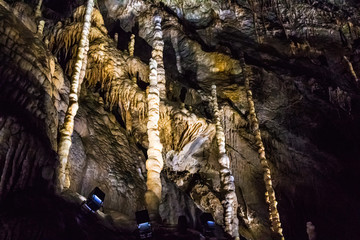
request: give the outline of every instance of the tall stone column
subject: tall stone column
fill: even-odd
[[[278,204],[276,200],[275,191],[272,185],[271,170],[267,159],[265,154],[265,150],[261,136],[261,132],[259,126],[258,119],[255,112],[255,107],[250,87],[248,70],[244,63],[243,66],[243,71],[245,75],[245,89],[247,94],[247,98],[249,107],[249,117],[250,125],[255,136],[256,144],[258,151],[259,155],[260,163],[263,169],[263,176],[266,189],[265,195],[266,201],[269,205],[269,218],[271,223],[272,229],[279,237],[279,239],[284,240],[283,231],[281,226],[280,217],[277,208],[277,204]]]
[[[160,99],[163,100],[166,98],[166,85],[165,72],[163,58],[163,50],[164,46],[162,29],[161,26],[161,22],[162,20],[160,16],[155,16],[154,19],[154,37],[153,46],[152,57],[157,63],[157,71],[158,87],[160,95]]]
[[[158,210],[161,199],[162,186],[161,183],[160,174],[163,168],[162,148],[163,147],[160,141],[158,121],[159,121],[160,96],[159,91],[157,84],[157,65],[156,60],[150,59],[150,74],[149,79],[150,83],[149,88],[149,92],[147,97],[148,107],[148,118],[147,129],[149,144],[148,150],[147,152],[148,158],[146,162],[147,176],[147,191],[145,195],[145,199],[147,207],[150,213],[154,214],[158,214]]]
[[[90,31],[91,23],[91,18],[94,4],[94,0],[88,0],[88,1],[84,18],[84,23],[81,35],[78,52],[73,74],[71,78],[71,84],[69,98],[69,104],[65,115],[64,124],[60,131],[60,137],[58,149],[59,161],[60,163],[57,170],[57,186],[59,191],[61,191],[65,188],[69,188],[70,186],[69,170],[68,161],[68,157],[71,144],[72,144],[71,137],[74,127],[74,119],[78,109],[79,108],[78,101],[79,86],[82,81],[81,77],[83,78],[85,74],[81,74],[84,62],[86,58],[88,50],[87,43],[88,45],[88,36]]]
[[[238,206],[237,197],[235,191],[234,177],[232,175],[230,168],[230,160],[226,153],[225,142],[225,136],[223,128],[221,124],[220,117],[217,100],[217,96],[216,85],[212,85],[212,102],[213,107],[216,129],[216,138],[219,151],[219,157],[218,161],[221,167],[220,171],[221,191],[224,198],[223,202],[224,208],[224,217],[225,231],[229,234],[237,239],[239,239],[238,225],[239,223],[237,216],[237,210]]]

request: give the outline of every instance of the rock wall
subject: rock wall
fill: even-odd
[[[104,231],[109,233],[125,231],[124,226],[134,226],[134,211],[143,209],[146,177],[145,161],[148,144],[146,130],[147,113],[148,61],[154,35],[149,25],[155,13],[162,17],[166,87],[166,99],[160,107],[160,138],[164,147],[163,156],[165,163],[162,179],[163,191],[160,213],[165,223],[176,224],[178,215],[185,214],[193,227],[197,226],[196,219],[202,211],[211,212],[219,225],[223,224],[223,211],[213,117],[210,106],[210,86],[215,83],[218,88],[218,98],[227,151],[235,181],[238,203],[239,233],[247,239],[276,239],[270,229],[262,172],[249,122],[249,113],[244,86],[244,72],[241,62],[250,70],[250,83],[264,143],[270,166],[285,238],[294,240],[307,238],[306,223],[311,221],[315,227],[318,239],[356,239],[360,232],[354,223],[359,221],[359,193],[356,183],[358,169],[360,104],[358,79],[360,68],[360,50],[359,5],[354,1],[150,1],[133,0],[129,1],[104,0],[98,2],[93,18],[90,34],[90,45],[85,80],[81,87],[80,108],[75,120],[75,129],[70,156],[71,174],[70,190],[86,196],[97,185],[107,194],[104,207],[108,226]],[[58,129],[62,124],[67,102],[68,88],[78,41],[84,9],[81,1],[61,1],[63,5],[75,10],[74,15],[45,1],[42,9],[45,22],[44,38],[34,34],[38,20],[32,14],[33,1],[17,2],[12,0],[10,6],[0,1],[0,201],[10,206],[9,199],[19,199],[16,194],[35,199],[29,192],[32,188],[45,194],[44,205],[51,209],[50,199],[72,210],[56,224],[80,230],[84,223],[65,225],[60,221],[73,221],[78,217],[74,205],[52,195],[55,176]],[[1,209],[0,222],[8,226],[0,235],[20,239],[24,238],[13,235],[24,223],[16,225],[17,217],[6,218],[11,212]],[[131,34],[135,34],[135,56],[131,56],[120,46],[127,46]],[[118,44],[110,37],[118,32]],[[32,239],[44,239],[45,233]]]

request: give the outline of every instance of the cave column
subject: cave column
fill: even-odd
[[[271,170],[267,159],[265,154],[265,150],[261,136],[261,132],[259,126],[258,119],[255,112],[255,108],[251,89],[250,91],[249,75],[251,74],[246,74],[251,71],[245,64],[242,64],[245,77],[245,89],[247,94],[247,98],[249,107],[249,119],[250,125],[255,136],[256,144],[258,151],[259,155],[260,163],[263,169],[263,177],[265,184],[266,189],[265,198],[269,206],[269,217],[271,224],[271,229],[278,235],[281,240],[284,240],[283,231],[281,226],[280,217],[277,208],[277,204],[278,204],[276,200],[275,191],[272,185]]]
[[[237,210],[238,206],[237,197],[235,191],[234,177],[232,175],[230,168],[230,160],[226,153],[225,142],[225,137],[223,128],[221,124],[220,117],[217,100],[217,96],[216,85],[212,85],[212,102],[216,127],[216,137],[219,153],[219,157],[218,161],[221,167],[220,172],[221,190],[224,197],[223,203],[224,207],[224,215],[225,231],[233,237],[239,239],[238,225],[239,223],[237,216]]]
[[[133,131],[132,130],[132,118],[130,110],[128,110],[130,109],[126,110],[125,117],[126,130],[129,132]],[[133,33],[130,38],[130,42],[128,43],[128,47],[129,55],[130,57],[134,57],[135,43],[135,36]],[[133,75],[131,80],[132,80],[133,83],[137,84],[137,76],[135,75]]]
[[[149,88],[149,92],[147,97],[148,105],[148,118],[147,129],[149,145],[147,152],[148,158],[146,162],[147,176],[147,191],[145,197],[146,204],[150,214],[154,214],[158,216],[158,210],[161,199],[162,188],[160,174],[163,168],[162,147],[161,141],[160,143],[158,120],[159,122],[160,94],[157,84],[157,64],[154,59],[150,59],[150,74],[149,79],[150,83]]]
[[[166,85],[165,72],[163,58],[163,47],[164,49],[163,35],[161,25],[161,21],[162,21],[161,17],[157,15],[157,16],[154,17],[154,37],[153,46],[152,57],[157,63],[157,75],[158,87],[160,95],[160,99],[163,100],[166,98]]]
[[[57,171],[57,187],[60,192],[65,188],[69,188],[70,186],[68,158],[71,144],[71,136],[73,132],[74,126],[74,119],[76,114],[79,107],[78,102],[78,94],[80,83],[83,81],[80,78],[84,76],[81,71],[84,63],[84,59],[86,59],[88,48],[87,46],[88,42],[88,36],[90,31],[91,23],[91,18],[94,4],[94,0],[88,0],[88,1],[84,18],[84,23],[82,31],[79,45],[78,52],[73,74],[71,78],[71,84],[69,98],[69,104],[65,115],[64,124],[60,131],[60,136],[58,149],[59,161],[60,162]]]
[[[166,96],[165,81],[165,73],[163,61],[163,51],[164,43],[162,39],[161,20],[161,16],[154,16],[154,39],[153,44],[152,57],[150,60],[149,90],[147,98],[148,106],[148,117],[147,130],[149,143],[148,152],[147,150],[148,158],[146,162],[147,176],[147,191],[145,195],[145,199],[147,207],[150,213],[159,216],[158,212],[161,199],[162,188],[160,174],[163,168],[162,145],[160,141],[158,124],[160,117],[160,100],[164,100]],[[130,50],[131,41],[129,47],[129,54],[131,49]]]

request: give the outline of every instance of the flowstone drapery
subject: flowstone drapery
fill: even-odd
[[[57,185],[60,191],[70,186],[68,159],[71,142],[71,136],[73,132],[74,126],[74,119],[78,109],[79,108],[78,99],[79,86],[82,81],[81,76],[84,77],[85,74],[81,74],[85,58],[87,54],[88,36],[90,31],[91,23],[91,18],[94,4],[94,0],[88,0],[86,11],[84,18],[84,23],[80,40],[77,57],[74,70],[72,77],[70,92],[69,97],[69,104],[66,113],[65,117],[64,124],[60,131],[60,137],[58,150],[59,158],[60,163],[57,171],[58,179]]]

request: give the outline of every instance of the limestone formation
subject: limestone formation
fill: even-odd
[[[147,208],[164,222],[152,225],[158,238],[173,239],[179,236],[174,231],[179,215],[185,215],[190,227],[186,239],[200,238],[200,233],[195,229],[201,212],[211,213],[218,226],[216,234],[226,235],[221,226],[234,236],[237,228],[240,238],[256,240],[281,238],[301,240],[309,233],[314,238],[313,224],[305,228],[309,218],[315,223],[318,236],[329,240],[356,239],[360,234],[354,223],[360,214],[360,192],[355,185],[359,168],[359,98],[358,78],[360,67],[360,17],[358,1],[310,1],[184,0],[128,1],[98,0],[92,13],[88,39],[83,45],[86,52],[79,74],[78,95],[79,110],[75,117],[71,145],[65,171],[72,184],[60,194],[55,194],[59,161],[59,130],[63,125],[69,101],[70,81],[75,72],[86,9],[83,1],[44,1],[0,0],[0,239],[22,240],[27,239],[134,239],[134,212]],[[163,157],[163,170],[157,160],[149,167],[154,191],[147,192],[147,178],[146,159],[152,155],[153,142],[149,137],[147,123],[154,116],[146,98],[151,94],[155,61],[148,62],[150,58],[156,59],[161,86],[157,129],[152,129],[163,148],[155,154]],[[80,213],[79,205],[96,185],[106,193],[104,209],[90,215]],[[215,125],[211,95],[212,85],[216,85],[222,131]],[[239,208],[230,208],[228,203],[236,197],[226,198],[225,180],[234,183],[226,186],[235,190]],[[274,188],[276,193],[284,236],[279,235],[280,225],[269,222],[268,199],[273,222],[277,221]],[[236,212],[239,223],[231,225],[232,214]],[[219,160],[219,147],[227,153]],[[46,22],[43,28],[38,26],[41,20]],[[264,199],[264,191],[268,192],[268,198]],[[152,203],[149,208],[145,196]],[[257,161],[259,148],[261,161]]]
[[[59,147],[58,151],[59,157],[59,162],[60,162],[57,173],[58,180],[57,184],[60,191],[61,191],[65,188],[69,188],[70,185],[69,170],[68,158],[71,145],[71,136],[73,132],[74,126],[74,119],[78,110],[79,106],[78,102],[79,86],[82,81],[80,78],[82,68],[84,63],[84,59],[87,54],[87,48],[88,36],[90,32],[91,23],[91,19],[94,2],[92,0],[88,0],[86,11],[84,15],[84,22],[81,37],[79,44],[78,52],[71,83],[69,98],[69,104],[66,113],[65,117],[64,124],[60,131]]]
[[[161,183],[160,174],[163,167],[162,146],[159,135],[159,104],[160,106],[159,90],[157,86],[157,65],[155,60],[150,59],[150,74],[149,78],[150,82],[149,91],[147,98],[149,112],[148,113],[148,118],[147,129],[149,144],[147,152],[148,158],[146,162],[147,176],[147,191],[145,196],[145,200],[148,208],[150,212],[154,213],[158,213],[158,209],[161,199],[161,187],[162,189]]]
[[[234,177],[232,175],[230,168],[230,162],[229,158],[226,153],[225,142],[225,137],[222,125],[221,125],[218,106],[217,100],[217,96],[216,85],[212,85],[213,108],[216,127],[216,138],[219,151],[219,157],[218,161],[221,167],[220,172],[221,186],[224,197],[223,203],[224,207],[224,219],[225,231],[235,238],[239,237],[238,229],[238,225],[237,210],[238,206],[237,197],[235,191]]]
[[[344,59],[347,63],[349,67],[349,69],[351,73],[354,78],[354,79],[357,83],[359,80],[356,73],[355,72],[352,64],[348,59],[346,56],[343,57]]]
[[[263,169],[263,178],[265,185],[266,189],[265,196],[266,201],[269,205],[269,218],[271,223],[272,229],[275,233],[279,235],[280,239],[284,240],[285,239],[283,235],[283,230],[281,226],[280,217],[277,208],[278,201],[277,203],[275,193],[273,186],[271,176],[271,172],[269,164],[265,154],[265,150],[264,145],[262,139],[258,121],[257,116],[255,111],[255,107],[252,94],[250,87],[249,67],[245,66],[244,67],[245,86],[249,108],[249,120],[252,132],[254,133],[260,161],[261,165]]]
[[[133,57],[134,56],[135,42],[135,35],[133,34],[132,33],[128,47],[129,52],[129,56]]]
[[[42,16],[42,14],[41,9],[43,0],[39,0],[36,6],[35,11],[35,17],[37,18]]]
[[[42,36],[45,23],[45,21],[44,20],[40,20],[39,23],[37,31],[37,34],[40,36]]]
[[[166,85],[165,72],[163,58],[163,48],[164,50],[163,33],[161,27],[161,20],[162,20],[161,16],[155,16],[153,22],[154,20],[154,35],[153,46],[152,57],[157,63],[157,68],[158,86],[160,94],[160,99],[163,100],[166,98],[166,88],[165,83]]]

